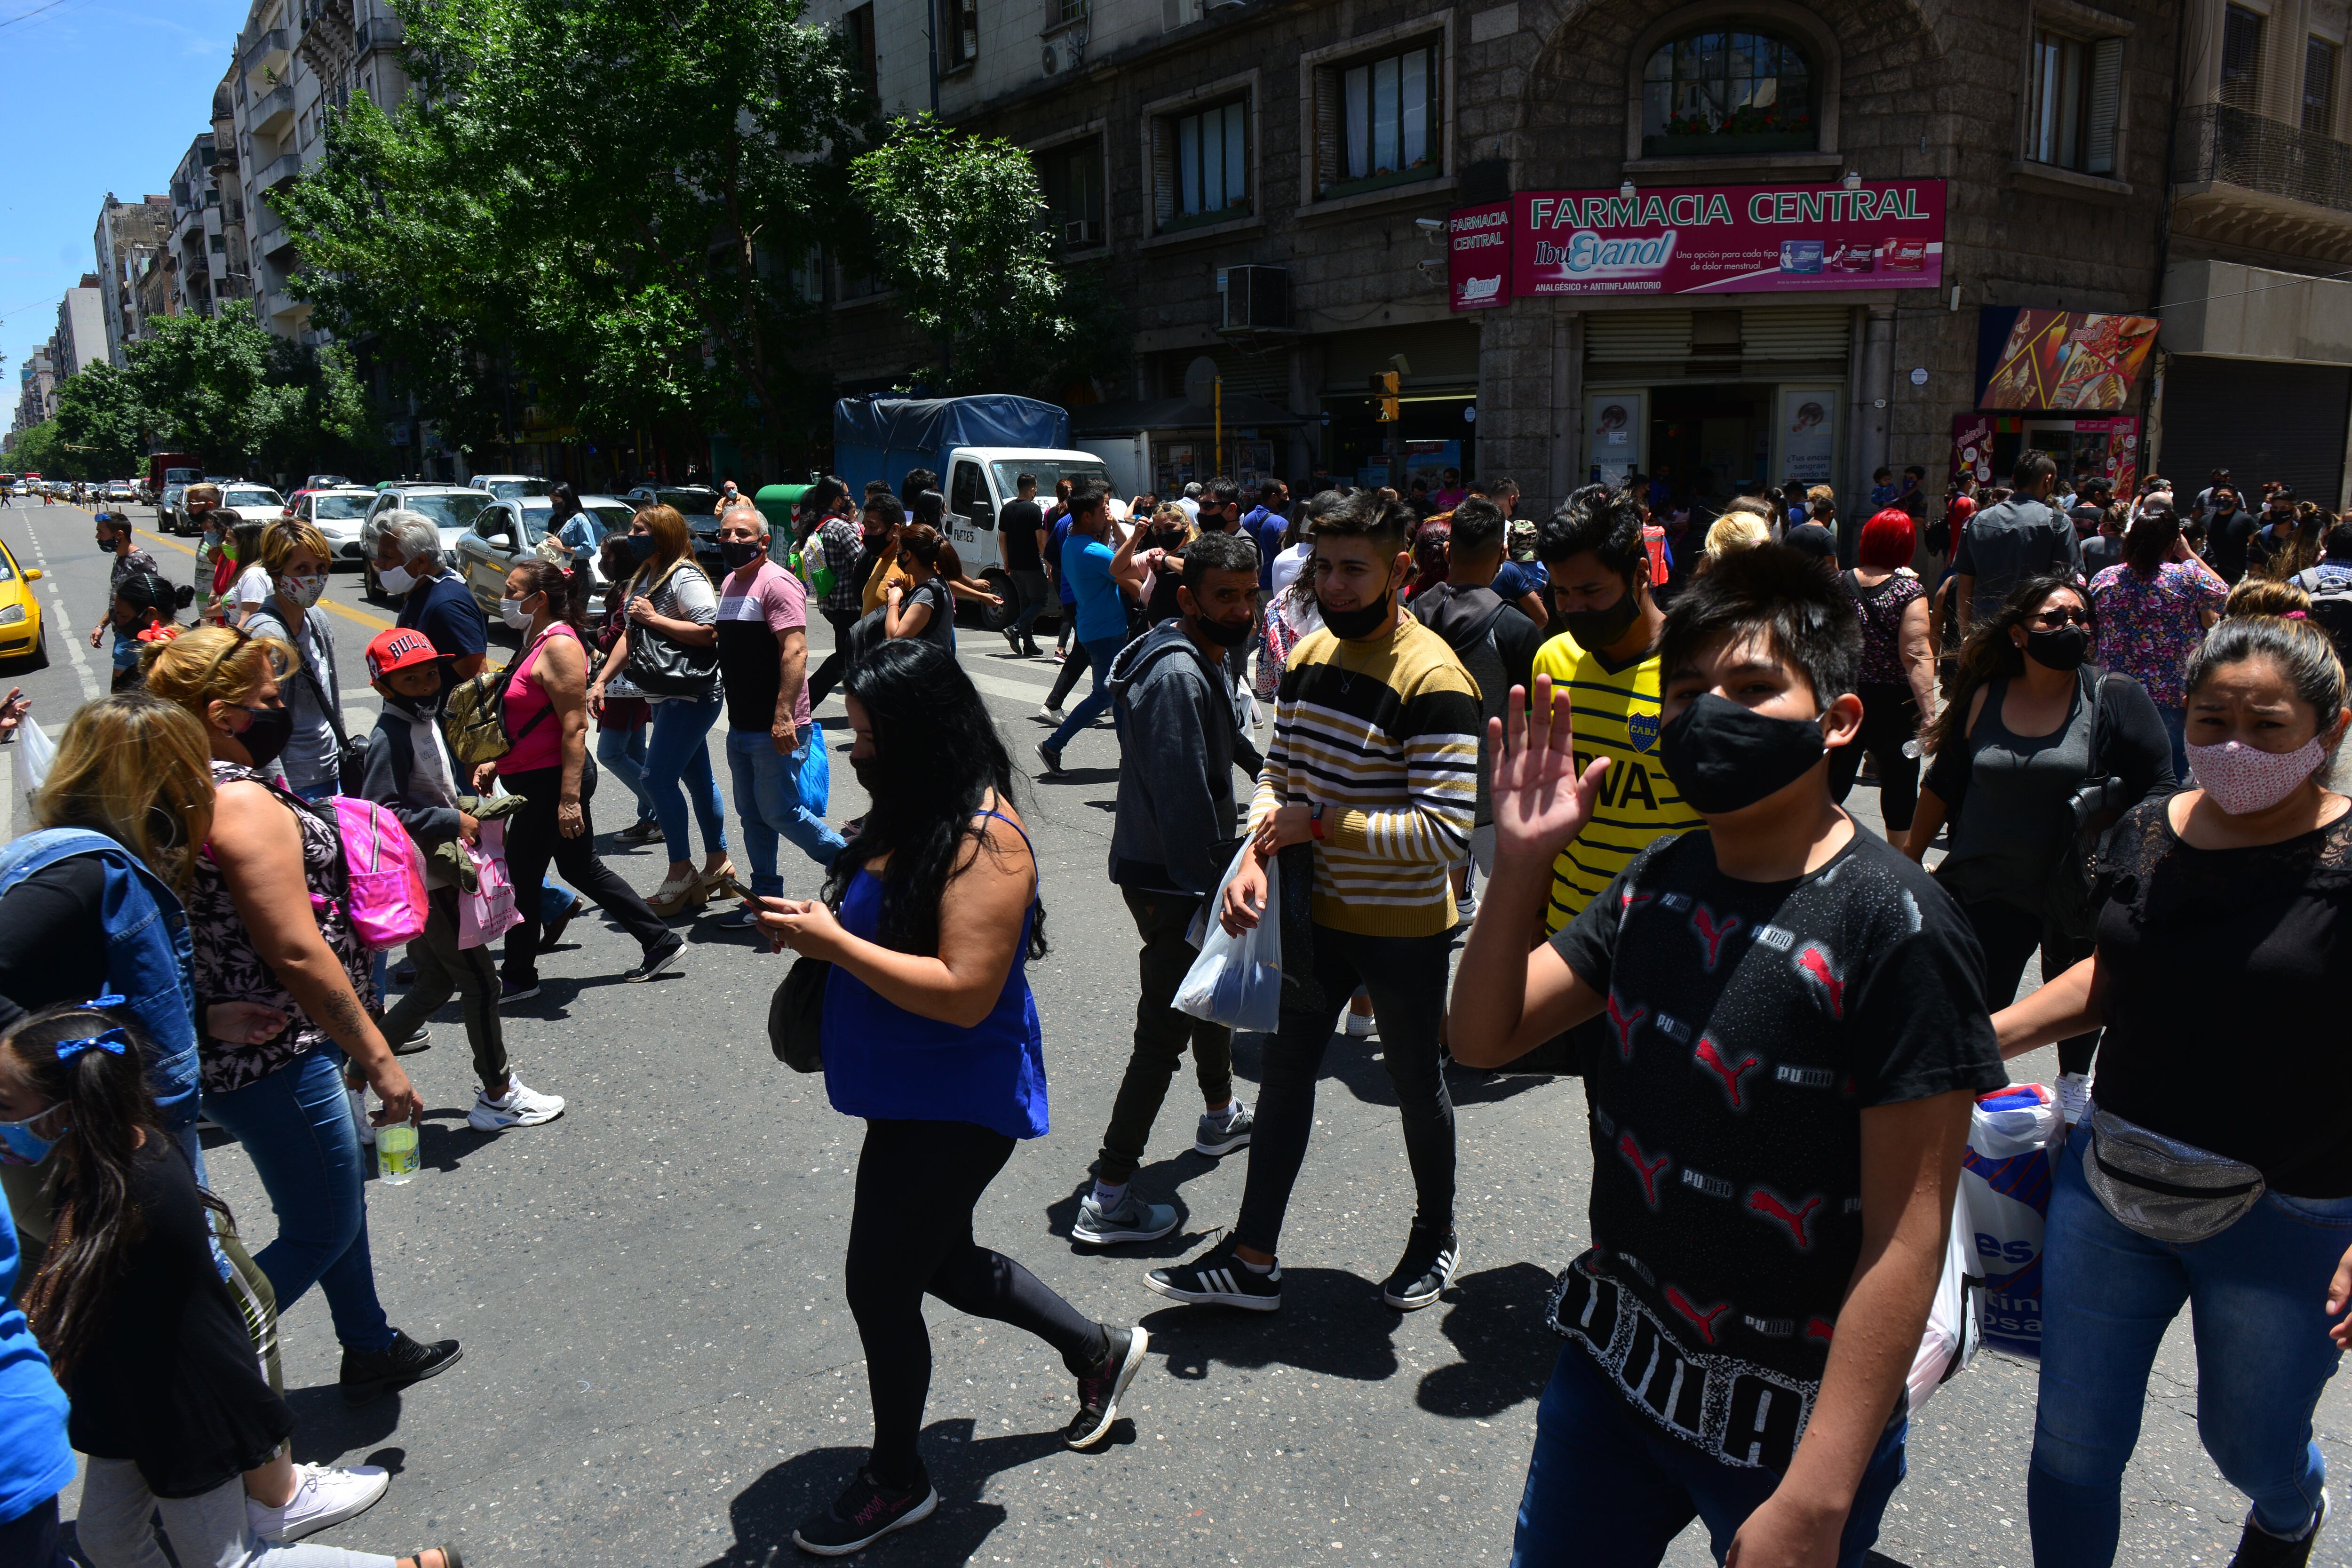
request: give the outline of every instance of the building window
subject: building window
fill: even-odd
[[[842,26],[851,57],[853,74],[869,95],[878,97],[878,79],[874,7],[870,0],[866,3],[844,13]]]
[[[976,60],[978,45],[977,0],[939,0],[940,22],[938,49],[940,69],[944,73],[971,67]]]
[[[209,247],[212,252],[217,254],[225,253],[226,249],[226,236],[215,233],[209,236]]]
[[[1645,64],[1643,88],[1643,156],[1664,156],[1809,151],[1818,146],[1811,69],[1804,53],[1793,43],[1759,32],[1709,28],[1662,44]]]
[[[2031,161],[2092,174],[2112,175],[2115,169],[2115,133],[2120,101],[2121,37],[2085,41],[2043,29],[2034,39],[2032,118],[2027,155]]]
[[[1108,243],[1105,223],[1105,184],[1101,142],[1096,136],[1048,149],[1036,156],[1036,163],[1057,250],[1067,252],[1088,250]]]
[[[2259,110],[2263,17],[2242,6],[2231,5],[2225,8],[2221,79],[2219,97],[2223,104],[2251,112]]]
[[[2331,135],[2334,128],[2334,100],[2338,46],[2315,37],[2307,39],[2305,55],[2300,125],[2305,131]]]
[[[1088,0],[1054,0],[1054,26],[1066,26],[1086,20],[1088,15]]]
[[[1246,96],[1159,121],[1154,127],[1155,204],[1158,228],[1163,232],[1241,218],[1251,213]]]
[[[1317,121],[1317,189],[1318,197],[1335,197],[1434,177],[1442,169],[1442,126],[1439,64],[1442,58],[1441,38],[1430,37],[1373,58],[1319,68],[1314,73]]]

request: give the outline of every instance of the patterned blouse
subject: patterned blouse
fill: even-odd
[[[328,1031],[310,1018],[259,954],[208,847],[198,855],[187,910],[193,939],[202,1090],[207,1094],[231,1091],[258,1080],[331,1040]],[[340,895],[344,886],[340,836],[331,822],[278,783],[244,765],[215,760],[211,764],[215,789],[231,782],[251,782],[265,787],[293,813],[300,830],[305,883],[322,934],[371,1015],[381,1009],[371,975],[372,953],[353,931]],[[293,1020],[279,1035],[257,1046],[221,1042],[202,1030],[205,1009],[211,1003],[247,1001],[282,1010]]]
[[[1906,608],[1925,592],[1917,578],[1898,571],[1874,586],[1862,585],[1851,571],[1845,574],[1849,590],[1854,595],[1864,627],[1864,647],[1857,679],[1865,683],[1906,684],[1908,678],[1902,656],[1899,626]]]
[[[2165,562],[2153,578],[2143,578],[2126,563],[2098,571],[2090,583],[2092,605],[2096,615],[2097,660],[2111,670],[2137,679],[2158,707],[2184,708],[2183,664],[2205,637],[2200,609],[2219,610],[2229,594],[2226,583],[2200,563]]]

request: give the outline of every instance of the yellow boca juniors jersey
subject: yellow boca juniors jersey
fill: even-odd
[[[1554,932],[1570,923],[1639,851],[1656,837],[1703,826],[1699,816],[1683,801],[1656,754],[1661,716],[1660,661],[1654,650],[1629,666],[1614,668],[1564,634],[1546,641],[1534,658],[1534,674],[1547,675],[1571,698],[1575,760],[1580,771],[1599,756],[1610,759],[1594,816],[1556,861],[1546,929]]]

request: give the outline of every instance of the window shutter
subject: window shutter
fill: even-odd
[[[2085,172],[2112,176],[2116,166],[2116,141],[2120,105],[2122,59],[2124,41],[2120,37],[2098,40],[2092,47],[2088,144]]]
[[[1341,120],[1344,100],[1340,72],[1329,68],[1317,68],[1313,74],[1315,102],[1314,187],[1318,194],[1344,177],[1340,155]]]
[[[1643,363],[1683,359],[1689,355],[1692,311],[1685,309],[1646,311],[1593,312],[1586,318],[1586,360],[1591,364]]]
[[[1173,123],[1164,118],[1152,121],[1150,146],[1154,231],[1165,225],[1176,216],[1177,173],[1173,144]]]

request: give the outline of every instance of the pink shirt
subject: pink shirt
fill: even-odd
[[[550,698],[530,677],[542,645],[551,637],[559,635],[579,638],[569,626],[557,622],[535,641],[509,680],[503,697],[506,731],[510,738],[511,750],[499,763],[500,773],[509,775],[561,765],[562,726],[559,718],[547,710],[552,706]]]
[[[719,580],[718,622],[719,659],[730,730],[768,731],[772,722],[781,680],[777,633],[806,628],[805,589],[797,578],[763,558],[747,585],[740,573],[729,573]],[[811,708],[804,679],[794,703],[793,722],[804,734],[811,721]]]

